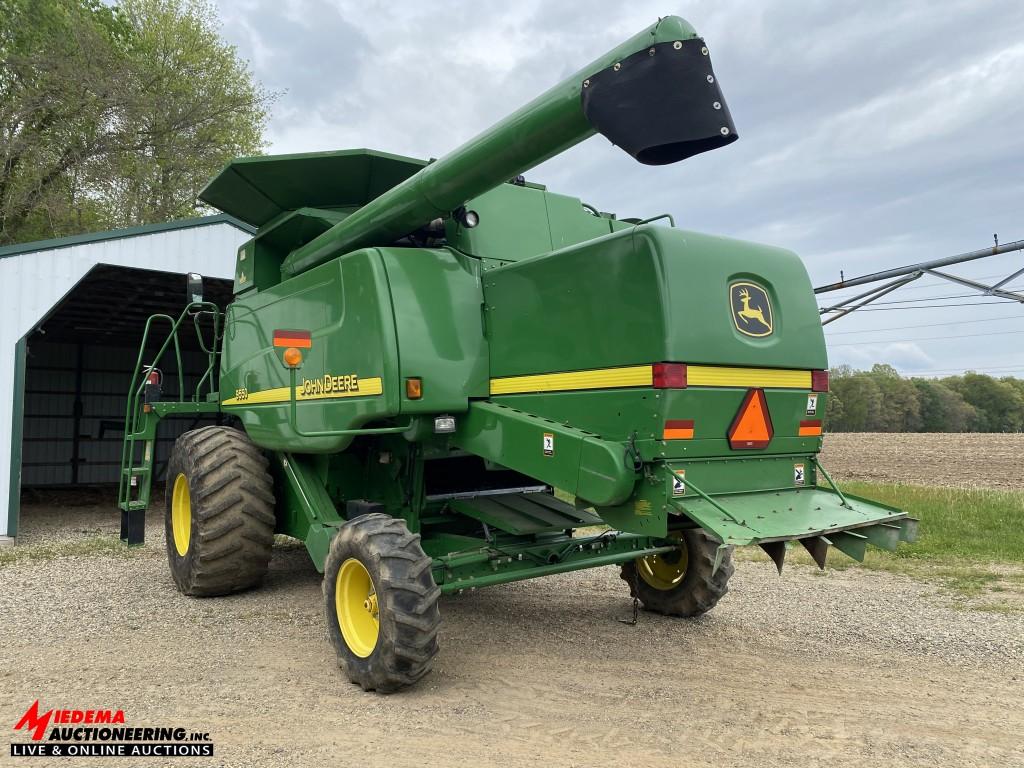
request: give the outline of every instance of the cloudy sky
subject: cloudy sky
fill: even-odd
[[[342,0],[217,0],[227,36],[268,89],[279,92],[269,129],[269,152],[282,153],[368,146],[415,157],[438,157],[664,14],[681,14],[705,37],[741,140],[722,149],[661,169],[641,166],[598,135],[529,173],[527,177],[626,217],[671,212],[681,227],[789,247],[802,255],[815,285],[883,269],[963,252],[1024,237],[1024,4],[1017,0],[934,3],[841,1],[819,2],[586,2],[346,2]],[[878,305],[827,326],[831,365],[889,362],[903,372],[930,375],[969,370],[1024,376],[1024,305],[987,298],[934,278],[923,278]],[[950,269],[959,275],[997,280],[1024,266],[1024,251]]]

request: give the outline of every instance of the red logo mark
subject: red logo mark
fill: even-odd
[[[61,724],[93,723],[110,724],[121,724],[125,722],[123,710],[85,710],[51,709],[40,715],[39,710],[39,702],[37,699],[29,708],[14,727],[15,730],[27,729],[32,732],[32,740],[42,740],[47,728],[51,721]]]

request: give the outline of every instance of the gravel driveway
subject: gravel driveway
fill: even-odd
[[[966,610],[932,585],[882,573],[788,567],[781,580],[767,561],[739,563],[731,592],[714,612],[695,622],[644,614],[635,628],[617,621],[630,615],[630,601],[615,568],[598,569],[442,598],[443,644],[433,672],[415,689],[389,697],[361,693],[335,666],[323,625],[319,579],[302,547],[277,546],[267,584],[259,590],[226,598],[190,599],[176,593],[168,574],[158,513],[151,513],[147,547],[128,556],[109,553],[22,561],[0,566],[0,689],[5,693],[0,721],[13,724],[37,697],[44,707],[123,708],[129,725],[179,725],[213,734],[215,758],[174,760],[173,765],[505,766],[546,765],[794,765],[1024,765],[1024,614]],[[69,541],[117,530],[110,507],[55,509],[27,508],[23,543],[59,535]],[[42,759],[11,759],[3,747],[3,764],[46,764]]]

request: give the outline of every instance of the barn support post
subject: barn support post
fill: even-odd
[[[7,538],[13,541],[17,536],[20,511],[21,475],[25,382],[27,354],[27,336],[21,336],[15,347],[15,361],[13,383],[13,395],[11,433]]]
[[[80,453],[81,431],[81,424],[84,407],[82,397],[83,363],[84,347],[81,343],[76,348],[76,358],[72,432],[71,483],[77,485],[79,481],[79,466],[81,459]]]

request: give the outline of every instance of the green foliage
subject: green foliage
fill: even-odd
[[[967,560],[1024,563],[1024,529],[1021,525],[1021,511],[1024,507],[1024,493],[976,489],[943,488],[851,482],[841,484],[842,490],[897,507],[920,519],[920,538],[913,544],[904,544],[889,556],[897,558]]]
[[[215,12],[202,0],[127,0],[117,7],[96,0],[0,0],[0,244],[171,219],[194,214],[196,193],[203,183],[233,156],[260,152],[269,96],[256,83],[234,49],[219,39]]]
[[[901,378],[898,372],[891,365],[877,364],[872,367],[871,378],[878,386],[881,396],[881,405],[873,415],[874,430],[885,432],[911,432],[918,431],[922,423],[918,393],[912,382]]]
[[[841,484],[844,491],[899,507],[920,520],[919,539],[913,544],[902,543],[894,553],[870,547],[862,564],[834,551],[828,555],[828,569],[862,568],[892,572],[929,582],[939,582],[958,600],[971,600],[963,606],[987,612],[1018,613],[1022,610],[1019,598],[1024,592],[1024,530],[1020,525],[1020,510],[1024,508],[1024,493],[973,489],[944,488],[852,482]],[[809,556],[798,547],[792,547],[786,561],[813,566]],[[763,559],[763,554],[749,558]]]
[[[920,432],[963,432],[982,431],[982,420],[977,409],[966,402],[961,395],[940,381],[925,379],[910,379],[917,390],[920,405],[921,423]]]
[[[840,417],[828,420],[828,428],[833,431],[876,431],[878,416],[882,408],[882,394],[879,385],[870,374],[861,372],[852,372],[847,375],[837,375],[833,373],[830,377],[830,388],[842,401],[843,409]]]
[[[828,429],[835,432],[1015,432],[1024,430],[1024,381],[1008,377],[996,380],[986,375],[973,373],[941,379],[903,378],[892,366],[877,364],[869,371],[857,371],[843,365],[830,371],[831,395],[826,417]]]
[[[989,432],[1018,432],[1024,429],[1024,397],[1016,387],[1006,382],[994,379],[988,376],[969,372],[962,377],[953,377],[947,380],[948,385],[962,396],[964,401],[976,408],[981,416],[981,430]]]

